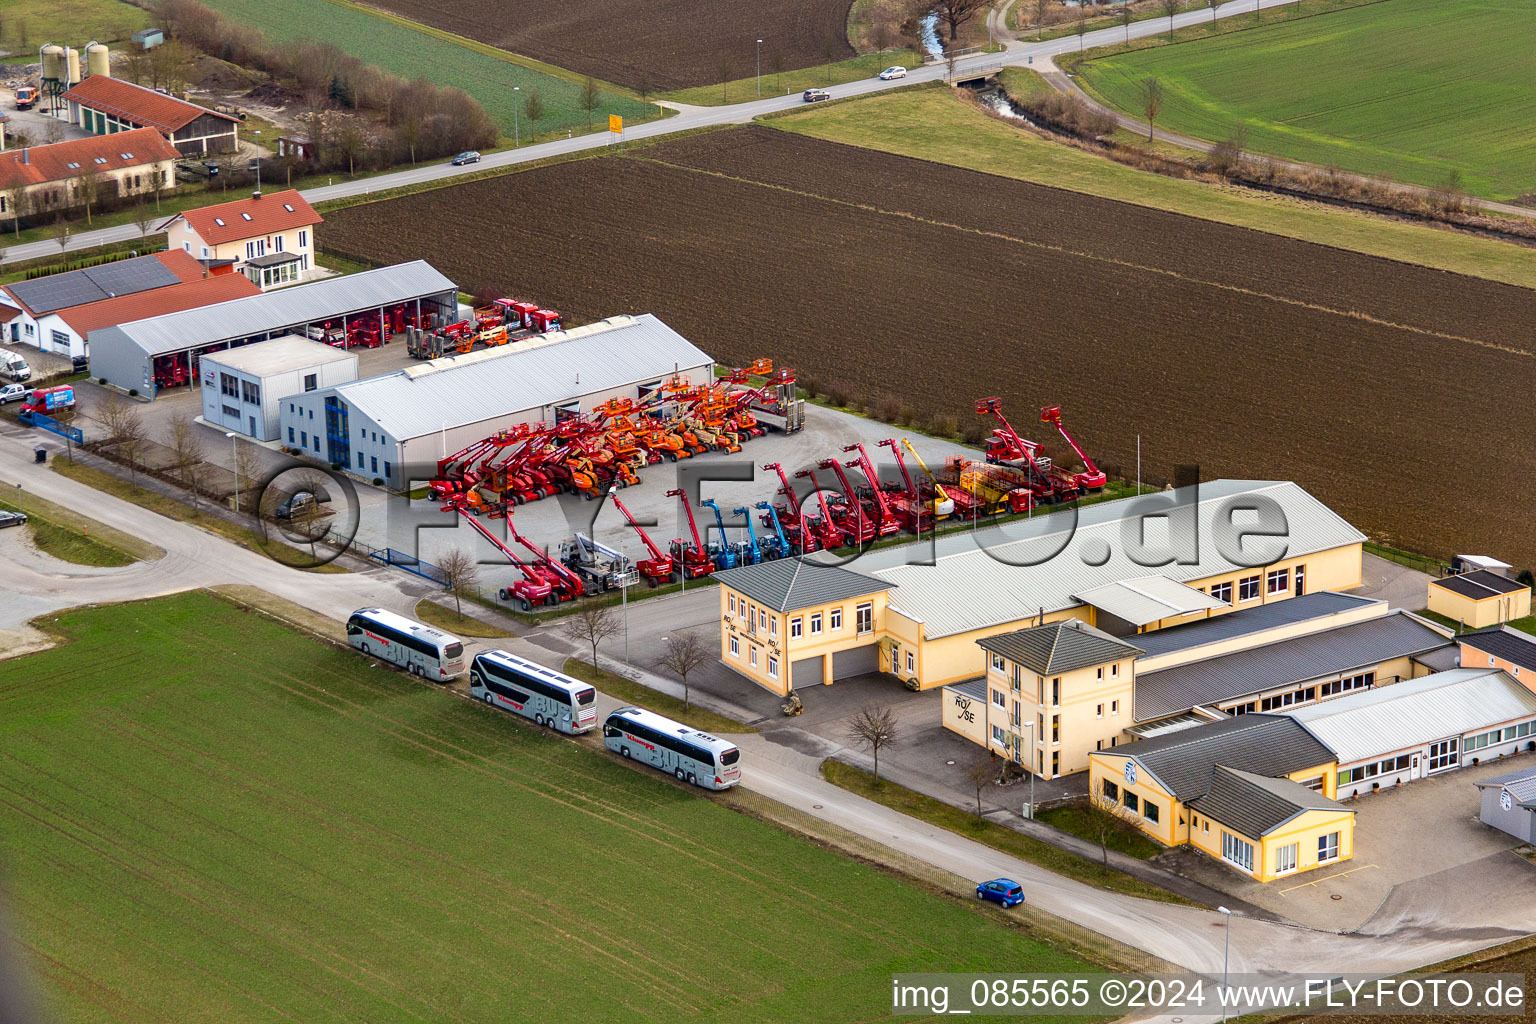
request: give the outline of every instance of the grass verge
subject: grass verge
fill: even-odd
[[[919,158],[1350,250],[1526,287],[1536,287],[1536,249],[1237,186],[1176,179],[1131,168],[999,120],[941,86],[913,88],[762,120],[773,128],[880,151]]]
[[[92,467],[66,459],[53,459],[50,464],[54,472],[172,519],[209,531],[282,564],[307,571],[323,573],[344,573],[350,570],[333,562],[312,568],[307,565],[307,554],[278,542],[268,540],[256,532],[199,509],[195,509],[179,501]]]
[[[1084,808],[1073,805],[1067,805],[1038,812],[1036,816],[1042,822],[1096,844],[1100,841],[1090,828]],[[1108,841],[1108,849],[1139,859],[1145,860],[1162,851],[1162,847],[1150,838],[1139,833],[1113,834]]]
[[[568,658],[563,666],[563,671],[568,675],[591,683],[603,692],[620,700],[638,705],[706,732],[721,734],[757,733],[758,729],[734,719],[691,704],[685,706],[683,701],[592,665],[582,659]]]
[[[1065,850],[984,819],[978,820],[975,814],[885,780],[876,785],[873,776],[859,768],[829,758],[822,765],[822,775],[831,783],[879,804],[958,834],[1080,882],[1127,895],[1189,906],[1199,905],[1181,896],[1113,869],[1106,869]]]
[[[1471,632],[1471,628],[1463,629],[1463,624],[1447,616],[1423,608],[1415,614],[1457,632]],[[1529,634],[1536,635],[1536,615],[1532,615],[1504,623],[1512,628]]]
[[[78,565],[96,567],[123,567],[138,560],[127,552],[89,536],[82,529],[65,526],[36,511],[30,511],[18,504],[0,500],[0,510],[24,512],[29,517],[24,529],[28,530],[34,546],[40,551],[59,560]]]
[[[470,616],[461,614],[436,602],[431,598],[423,598],[415,608],[415,617],[428,624],[451,632],[458,635],[480,638],[506,638],[514,635],[499,627]]]
[[[135,561],[152,561],[163,557],[165,552],[155,545],[96,521],[17,487],[8,489],[0,506],[26,513],[33,528],[34,541],[39,548],[57,557],[80,564],[102,566],[117,566],[130,564]],[[45,546],[45,542],[39,534],[39,524],[47,524],[44,528],[51,536],[47,543],[52,544],[55,536],[61,546],[57,549]],[[79,561],[61,552],[74,550],[78,545],[81,556],[99,560]]]

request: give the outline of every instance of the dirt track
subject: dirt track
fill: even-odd
[[[1175,463],[1199,462],[1206,476],[1296,479],[1380,541],[1440,554],[1469,549],[1536,566],[1536,542],[1521,522],[1536,493],[1536,455],[1528,413],[1536,350],[1536,292],[977,173],[749,127],[636,150],[628,157],[584,160],[335,213],[328,217],[326,246],[388,262],[425,255],[468,291],[488,284],[557,306],[575,323],[623,312],[654,312],[725,363],[768,355],[872,402],[893,393],[924,412],[969,419],[975,397],[998,392],[1027,424],[1031,408],[1060,402],[1078,438],[1103,462],[1133,465],[1139,433],[1149,474],[1166,477]],[[501,210],[495,244],[464,245],[464,239],[485,238],[483,210]]]
[[[524,0],[511,4],[487,0],[380,0],[379,6],[406,17],[489,44],[622,85],[663,90],[720,83],[722,57],[729,61],[730,80],[753,75],[757,38],[764,39],[762,72],[769,73],[775,54],[783,56],[785,70],[812,66],[853,56],[845,33],[852,0],[754,0],[750,3],[713,0]]]

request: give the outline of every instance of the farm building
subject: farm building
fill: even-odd
[[[106,138],[94,137],[0,152],[0,221],[33,218],[83,207],[87,201],[98,207],[102,202],[151,193],[174,186],[174,163],[179,153],[154,129],[137,129]]]
[[[1117,807],[1142,831],[1166,846],[1188,845],[1261,882],[1351,859],[1353,852],[1354,812],[1334,801],[1336,757],[1329,747],[1291,718],[1260,713],[1231,718],[1091,756],[1089,793]]]
[[[197,379],[197,361],[202,354],[292,334],[318,338],[361,341],[374,345],[433,315],[457,318],[458,306],[456,285],[422,260],[319,281],[91,332],[92,373],[124,389],[133,389],[152,397],[159,389],[188,383]],[[178,250],[170,254],[191,260],[192,256]]]
[[[8,324],[9,341],[34,345],[45,351],[74,357],[90,355],[85,341],[91,330],[258,294],[254,285],[234,275],[214,276],[183,252],[162,252],[19,282],[2,288],[3,302],[18,311]]]
[[[368,479],[379,478],[392,487],[404,486],[410,473],[429,480],[439,460],[497,431],[520,423],[549,422],[589,411],[613,397],[644,398],[675,372],[706,380],[713,373],[713,360],[653,315],[615,317],[593,324],[543,335],[500,348],[441,358],[402,370],[293,397],[282,406],[282,442]]]
[[[279,438],[279,405],[288,397],[345,383],[357,379],[358,355],[303,337],[291,335],[202,356],[200,367],[204,420],[211,426],[243,433],[259,441],[273,441]]]
[[[1527,843],[1536,844],[1536,766],[1529,766],[1521,770],[1475,782],[1480,794],[1480,820],[1485,824],[1511,834]]]
[[[1527,688],[1536,692],[1536,637],[1505,625],[1457,636],[1459,651],[1458,665],[1469,667],[1486,666],[1503,670],[1522,682]]]
[[[1361,533],[1292,482],[1218,481],[1147,499],[1127,498],[999,526],[864,553],[858,563],[858,572],[881,581],[887,589],[869,595],[869,629],[859,629],[851,619],[802,658],[795,652],[815,614],[830,622],[833,607],[777,609],[778,587],[764,565],[720,571],[721,657],[728,666],[774,692],[874,671],[893,673],[914,688],[927,689],[981,677],[986,667],[977,641],[1029,627],[1077,618],[1133,645],[1156,629],[1287,600],[1318,590],[1350,589],[1361,585]],[[1240,508],[1269,502],[1283,513],[1288,529],[1284,551],[1247,552],[1255,567],[1244,567],[1217,548],[1215,523]],[[761,650],[754,670],[749,654],[732,658],[726,645],[732,635],[746,651],[786,637],[788,671],[775,680],[767,675]],[[1176,558],[1167,549],[1170,512],[1199,527],[1188,531],[1196,549]],[[801,562],[799,587],[814,595],[814,581],[832,568],[814,554]],[[1149,563],[1162,567],[1149,577]]]
[[[183,156],[233,151],[237,148],[239,120],[233,116],[205,108],[154,90],[102,74],[92,74],[62,94],[67,120],[94,135],[112,135],[140,128],[154,128]]]
[[[1428,675],[1380,689],[1359,692],[1287,712],[1337,754],[1337,793],[1352,796],[1515,753],[1536,740],[1536,696],[1500,669],[1462,668]]]
[[[237,273],[243,274],[263,290],[304,280],[311,277],[315,242],[314,229],[323,219],[295,189],[266,196],[259,191],[244,199],[181,212],[162,225],[167,235],[168,247],[185,251],[204,261],[230,262]]]
[[[1407,613],[1390,611],[1387,602],[1328,592],[1317,593],[1121,639],[1109,636],[1073,619],[979,640],[988,660],[983,678],[959,685],[982,697],[980,729],[961,715],[955,693],[945,695],[941,724],[1046,778],[1087,770],[1089,754],[1234,716],[1275,711],[1430,673],[1417,659],[1429,651],[1456,650],[1447,633]]]
[[[1432,580],[1428,584],[1428,609],[1473,628],[1478,629],[1526,617],[1531,614],[1531,588],[1499,573],[1483,569],[1476,569],[1469,572]]]

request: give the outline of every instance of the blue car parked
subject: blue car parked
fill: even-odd
[[[1015,906],[1026,902],[1021,884],[1008,878],[1000,878],[977,884],[976,895],[980,899],[996,902],[1006,908]]]

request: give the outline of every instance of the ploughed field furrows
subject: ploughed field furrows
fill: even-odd
[[[768,75],[775,55],[782,56],[784,69],[796,69],[851,57],[846,28],[851,0],[753,0],[744,3],[713,0],[521,0],[514,4],[483,0],[385,0],[379,6],[404,17],[584,74],[626,86],[665,90],[720,83],[723,59],[729,80],[751,76],[756,69],[757,39],[762,38],[762,72]]]
[[[576,323],[624,312],[654,312],[724,363],[770,355],[826,388],[841,387],[871,406],[893,394],[921,415],[968,417],[978,396],[1000,393],[1017,410],[1060,403],[1070,411],[1074,431],[1100,462],[1133,466],[1139,433],[1148,472],[1165,477],[1177,463],[1199,463],[1205,476],[1295,479],[1381,542],[1437,553],[1488,550],[1519,564],[1536,563],[1536,542],[1511,510],[1528,508],[1536,491],[1536,457],[1527,410],[1536,357],[1536,292],[1051,188],[749,126],[343,210],[328,217],[326,245],[384,263],[424,255],[469,291],[488,286],[548,298]],[[467,245],[489,209],[532,214],[505,216],[495,246]]]

